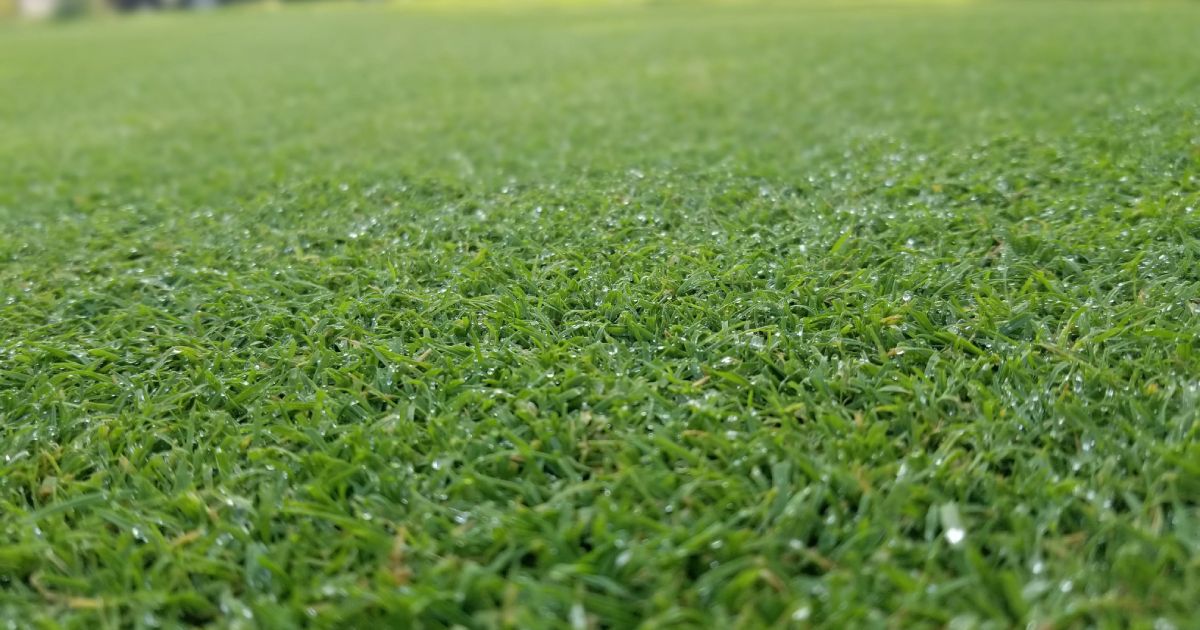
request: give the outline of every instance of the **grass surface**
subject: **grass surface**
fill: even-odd
[[[500,12],[333,8],[160,17],[0,29],[0,616],[10,627],[357,626],[379,619],[394,627],[1009,627],[1189,627],[1200,595],[1200,4],[877,5],[875,6],[663,7]]]

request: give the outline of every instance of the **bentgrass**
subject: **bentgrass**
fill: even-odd
[[[662,7],[459,13],[360,8],[164,17],[0,30],[0,614],[12,627],[295,626],[611,627],[637,626],[1188,627],[1200,600],[1200,442],[1198,438],[1200,299],[1200,5],[1150,3],[903,5]]]

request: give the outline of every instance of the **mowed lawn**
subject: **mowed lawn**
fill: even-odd
[[[880,3],[486,9],[322,5],[0,27],[0,618],[11,627],[353,627],[434,628],[906,627],[1194,628],[1200,604],[1200,6],[1196,3]]]

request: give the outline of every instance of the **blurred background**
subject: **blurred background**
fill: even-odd
[[[0,0],[0,16],[11,17],[19,17],[36,20],[56,18],[60,19],[112,12],[124,12],[140,10],[183,9],[197,9],[210,8],[220,4],[229,3],[229,0]]]
[[[249,5],[314,4],[319,0],[0,0],[0,19],[17,18],[32,20],[70,19],[89,16],[144,11],[204,10],[226,5]],[[429,5],[444,4],[463,5],[463,1],[441,2],[433,0],[332,0],[327,1],[348,3],[379,4],[385,3],[415,5],[425,4]],[[617,4],[621,0],[560,0],[542,4]],[[483,6],[503,6],[527,4],[530,0],[502,0],[495,2],[479,2],[473,3]]]

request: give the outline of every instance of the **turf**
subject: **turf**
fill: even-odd
[[[0,617],[11,627],[365,627],[948,627],[1189,627],[1200,598],[1200,4],[807,3],[768,6],[631,6],[516,10],[322,6],[0,28]]]

